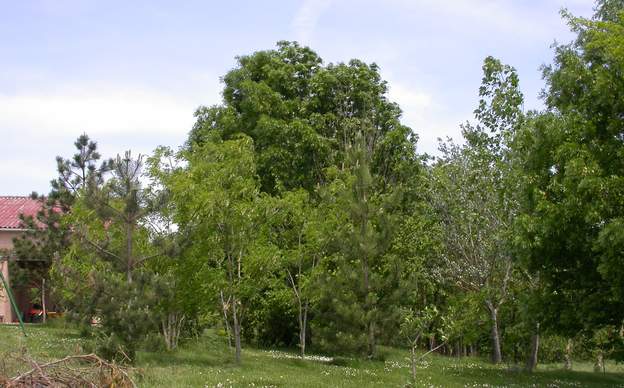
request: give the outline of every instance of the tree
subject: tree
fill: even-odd
[[[481,99],[475,115],[479,122],[478,126],[464,125],[462,133],[467,142],[463,147],[451,143],[441,144],[442,157],[437,161],[432,173],[433,187],[432,200],[442,226],[444,245],[444,258],[448,274],[458,287],[467,292],[480,294],[491,319],[492,362],[499,363],[502,359],[498,318],[500,308],[507,298],[513,263],[510,248],[509,238],[516,207],[513,193],[507,144],[512,138],[523,117],[520,107],[523,100],[518,88],[518,77],[513,67],[503,65],[496,59],[488,57],[483,64],[484,76],[479,92]]]
[[[228,311],[235,343],[235,357],[238,364],[241,360],[241,342],[242,322],[246,306],[245,301],[261,281],[260,277],[254,278],[254,270],[261,271],[266,252],[261,244],[256,244],[258,234],[257,225],[258,210],[262,208],[260,201],[252,141],[249,137],[244,136],[231,140],[221,140],[214,132],[212,140],[196,144],[181,152],[179,157],[186,162],[186,167],[176,170],[167,183],[171,198],[176,208],[174,220],[192,243],[187,248],[188,254],[201,260],[197,264],[206,268],[206,277],[212,284],[206,285],[215,298],[223,292],[224,298],[224,311]]]
[[[91,181],[101,182],[104,174],[110,170],[112,162],[108,160],[99,163],[101,157],[97,150],[97,143],[92,140],[84,133],[74,143],[77,152],[69,159],[65,159],[59,156],[56,158],[58,177],[51,181],[51,192],[46,196],[31,193],[31,197],[38,200],[41,204],[41,208],[34,217],[21,215],[21,227],[26,231],[14,239],[14,244],[13,252],[20,264],[14,263],[11,269],[13,285],[28,283],[36,288],[44,300],[46,292],[43,285],[49,278],[49,270],[53,260],[59,258],[65,254],[70,244],[71,229],[63,221],[63,217],[68,214],[73,204],[83,188]]]
[[[74,224],[77,236],[81,239],[83,244],[90,246],[103,256],[108,258],[118,270],[124,273],[128,284],[132,283],[134,271],[151,258],[161,255],[160,251],[152,252],[145,254],[137,254],[137,250],[150,251],[146,246],[136,247],[137,238],[145,240],[148,236],[135,237],[136,233],[148,233],[147,229],[142,227],[142,223],[155,208],[158,204],[157,199],[146,197],[147,191],[142,190],[140,181],[143,165],[143,156],[133,159],[129,150],[123,157],[118,155],[112,166],[113,177],[102,188],[93,183],[86,188],[84,198],[86,207],[94,212],[97,217],[102,221],[102,227],[109,232],[114,227],[119,227],[113,232],[119,234],[122,246],[116,246],[112,249],[108,249],[111,244],[110,238],[101,242],[90,238],[88,230],[78,223]]]
[[[155,244],[149,229],[148,217],[158,204],[157,199],[148,196],[148,191],[141,188],[140,177],[143,164],[141,155],[135,160],[128,151],[123,157],[118,156],[112,164],[110,179],[92,180],[80,189],[80,194],[73,203],[72,210],[63,220],[72,229],[71,244],[68,251],[54,267],[60,290],[71,317],[81,323],[98,338],[98,352],[108,358],[128,358],[132,360],[137,346],[146,335],[153,331],[157,331],[159,318],[155,313],[157,305],[164,295],[162,291],[165,286],[162,280],[144,267],[148,260],[163,254]],[[93,319],[99,324],[95,328],[91,326]]]
[[[410,351],[410,365],[412,385],[417,387],[416,363],[430,354],[442,347],[446,345],[448,340],[453,336],[456,329],[454,322],[457,321],[451,316],[443,316],[435,306],[429,305],[419,311],[412,309],[404,309],[401,314],[400,334],[408,340]],[[437,336],[441,336],[442,340],[437,346],[433,347],[419,356],[416,355],[421,338]],[[441,322],[436,325],[436,320]]]
[[[286,276],[286,280],[292,292],[296,304],[300,354],[304,359],[306,350],[309,316],[314,297],[314,288],[320,262],[325,255],[330,240],[329,235],[331,230],[326,230],[327,223],[323,219],[323,205],[319,203],[313,203],[308,193],[304,189],[284,193],[279,200],[279,215],[271,221],[271,228],[274,232],[273,242],[281,251],[282,258],[281,263]]]
[[[327,254],[335,258],[319,271],[333,271],[337,266],[343,269],[341,283],[357,301],[345,302],[353,307],[362,302],[365,307],[369,355],[374,352],[375,322],[380,323],[372,290],[373,285],[358,286],[347,275],[358,272],[365,283],[377,282],[380,286],[384,282],[370,279],[371,273],[391,268],[383,258],[391,240],[377,240],[378,247],[356,245],[357,239],[370,245],[363,233],[388,233],[392,228],[379,224],[394,217],[383,212],[391,208],[393,212],[405,211],[415,199],[413,181],[420,177],[422,163],[415,153],[416,136],[400,122],[401,109],[387,99],[387,83],[381,79],[377,65],[355,60],[345,63],[324,65],[316,53],[293,42],[278,42],[277,49],[257,52],[239,57],[237,66],[224,76],[223,104],[211,107],[201,107],[196,111],[197,120],[185,146],[189,153],[202,152],[201,148],[216,137],[225,142],[238,140],[243,135],[253,139],[253,155],[261,193],[275,196],[302,189],[308,192],[314,204],[324,194],[341,187],[340,192],[333,191],[340,199],[333,198],[328,201],[341,202],[340,213],[330,215],[328,222],[340,220],[348,222],[354,233],[346,231],[342,237],[352,240],[342,246],[336,238],[327,244]],[[352,154],[357,147],[367,157],[361,161],[360,187],[365,191],[364,197],[353,195],[358,168]],[[357,210],[350,211],[352,204],[363,209],[368,206],[368,195],[376,201],[370,211],[364,210],[364,220],[357,220]],[[283,235],[281,248],[289,255],[298,255],[291,239]],[[299,267],[297,263],[291,270],[292,280],[287,279],[294,293],[308,287],[299,284],[292,271]],[[303,295],[294,298],[301,300],[302,308],[297,308],[301,321],[307,308]],[[362,128],[366,128],[366,144],[361,147],[357,145]],[[330,315],[336,313],[330,303],[323,303]],[[310,264],[307,258],[302,262],[301,271]],[[355,244],[356,251],[350,252],[347,244]],[[319,299],[332,296],[328,293],[313,297]],[[355,325],[357,320],[352,317],[347,325]],[[367,184],[366,173],[375,179]],[[381,293],[392,294],[388,286]],[[293,256],[284,260],[290,262]],[[286,234],[293,232],[283,229]]]
[[[346,63],[323,65],[320,57],[313,51],[294,42],[280,41],[275,50],[258,51],[250,55],[238,57],[238,66],[224,76],[223,104],[211,107],[200,107],[196,113],[197,120],[186,145],[201,145],[213,131],[219,132],[226,140],[245,134],[253,139],[261,191],[274,194],[284,190],[303,188],[313,194],[318,184],[326,182],[326,168],[333,166],[344,167],[350,149],[361,126],[365,124],[375,128],[375,136],[370,139],[372,172],[384,177],[387,183],[406,179],[408,172],[400,167],[405,160],[414,158],[415,138],[408,127],[401,124],[399,106],[387,100],[387,83],[381,79],[377,65],[355,60]]]
[[[494,185],[498,184],[491,173],[491,165],[476,165],[469,160],[468,153],[457,147],[447,150],[444,161],[437,165],[434,174],[436,181],[435,205],[443,225],[445,270],[458,287],[467,292],[482,294],[484,304],[491,317],[492,361],[498,363],[502,359],[500,343],[498,316],[499,308],[506,298],[511,272],[512,261],[508,254],[502,249],[504,242],[501,235],[506,219],[499,204]]]
[[[331,244],[331,258],[323,262],[323,275],[319,280],[319,306],[316,328],[322,344],[340,347],[342,351],[361,351],[371,358],[376,357],[377,340],[384,322],[396,318],[398,293],[393,292],[401,277],[401,266],[392,265],[389,254],[401,214],[401,191],[384,186],[381,176],[371,173],[371,141],[374,131],[369,127],[367,132],[360,132],[351,151],[344,170],[334,170],[335,177],[322,194],[329,205],[331,216],[325,219],[335,231],[335,236]]]
[[[590,338],[599,327],[622,326],[624,307],[622,273],[622,222],[624,211],[621,199],[624,188],[622,175],[624,155],[622,122],[624,87],[622,80],[624,38],[623,2],[606,0],[596,2],[596,12],[593,19],[576,18],[564,11],[563,15],[577,36],[576,40],[568,45],[556,45],[554,63],[544,68],[546,87],[544,92],[545,110],[532,115],[516,138],[514,147],[519,167],[523,174],[521,212],[518,222],[518,244],[531,272],[539,274],[544,289],[540,302],[546,314],[547,327],[572,337],[580,333]]]

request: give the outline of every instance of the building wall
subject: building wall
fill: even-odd
[[[4,291],[3,287],[0,287],[0,315],[2,318],[1,322],[11,322],[15,319],[9,299]],[[13,245],[13,238],[18,236],[21,232],[10,230],[0,230],[0,250],[8,249],[12,249]],[[6,280],[10,283],[10,279],[8,269],[8,262],[4,261],[0,265],[0,269]]]

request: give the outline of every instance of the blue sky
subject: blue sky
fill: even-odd
[[[490,54],[518,68],[527,109],[540,107],[538,94],[543,85],[538,67],[551,61],[553,41],[566,42],[573,38],[558,13],[563,6],[579,16],[592,15],[592,0],[406,0],[190,1],[83,1],[60,0],[22,1],[0,0],[0,195],[27,195],[32,191],[47,192],[55,171],[55,155],[71,156],[73,140],[84,131],[97,140],[104,155],[113,156],[127,149],[147,154],[159,145],[180,146],[193,122],[194,108],[220,102],[220,77],[235,65],[235,56],[275,47],[277,40],[296,40],[314,49],[328,63],[357,58],[380,65],[383,77],[390,83],[390,98],[400,104],[404,111],[404,121],[420,136],[419,151],[435,153],[438,136],[459,138],[459,124],[470,119],[477,100],[483,58]]]

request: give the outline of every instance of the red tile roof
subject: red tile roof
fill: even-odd
[[[0,229],[19,229],[21,226],[19,215],[22,214],[35,216],[37,212],[41,209],[41,202],[38,201],[29,197],[9,196],[0,196]]]

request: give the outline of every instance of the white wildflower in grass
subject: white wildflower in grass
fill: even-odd
[[[302,359],[299,355],[273,350],[268,351],[269,355],[273,358],[278,359]],[[332,362],[334,358],[330,357],[317,355],[306,355],[303,359],[307,361],[328,362]]]
[[[355,369],[351,367],[344,367],[343,370],[344,374],[349,377],[354,377],[357,375],[358,371]]]
[[[389,372],[394,369],[399,369],[408,368],[409,366],[410,365],[406,362],[407,363],[401,363],[397,361],[385,361],[384,366],[384,370],[388,372]]]

